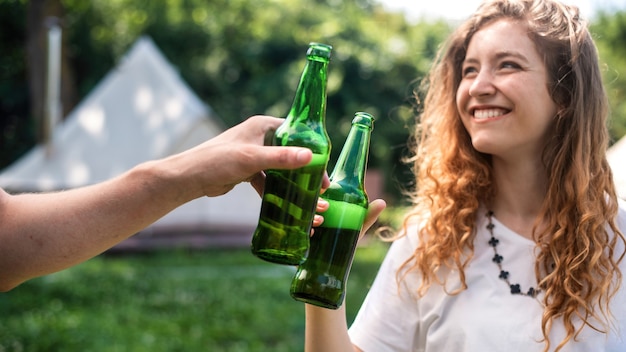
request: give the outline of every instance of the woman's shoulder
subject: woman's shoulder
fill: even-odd
[[[419,233],[420,227],[415,224],[405,224],[395,236],[392,241],[392,245],[399,246],[406,248],[411,250],[411,252],[417,248],[419,244]]]

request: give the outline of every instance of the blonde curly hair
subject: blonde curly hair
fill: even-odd
[[[555,347],[558,352],[568,341],[575,340],[585,326],[607,333],[611,323],[609,302],[621,285],[622,275],[618,266],[625,253],[613,253],[618,241],[626,241],[614,222],[619,208],[611,171],[604,155],[609,141],[607,128],[608,104],[602,81],[595,44],[577,8],[551,0],[495,0],[483,3],[474,15],[457,29],[438,53],[433,68],[421,87],[425,95],[414,142],[415,153],[411,160],[417,182],[411,196],[414,206],[405,219],[404,228],[415,218],[426,219],[418,234],[421,244],[398,272],[400,277],[415,269],[422,275],[422,284],[418,292],[423,295],[433,283],[446,284],[436,275],[441,268],[457,269],[463,286],[460,290],[449,294],[457,294],[466,288],[464,270],[473,255],[476,219],[481,205],[489,205],[497,191],[493,182],[490,156],[475,150],[457,112],[455,97],[461,78],[461,69],[468,45],[473,35],[485,25],[501,18],[517,20],[527,24],[529,36],[543,56],[548,74],[548,90],[559,109],[542,157],[548,177],[548,189],[537,223],[548,224],[539,231],[536,225],[532,231],[539,250],[535,266],[540,288],[545,293],[542,326],[546,352],[550,347],[549,334],[553,321],[561,318],[568,336]],[[603,326],[595,326],[593,321],[599,321]],[[575,319],[580,319],[584,324],[576,324]]]

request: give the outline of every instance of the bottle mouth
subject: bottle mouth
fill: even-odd
[[[317,43],[313,42],[309,44],[309,48],[307,52],[307,56],[314,56],[322,58],[330,59],[331,56],[332,46],[327,44]]]
[[[352,121],[352,124],[359,124],[364,125],[372,129],[373,129],[374,117],[370,114],[366,112],[356,112],[354,117]]]

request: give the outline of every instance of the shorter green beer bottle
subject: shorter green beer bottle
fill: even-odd
[[[346,283],[352,263],[358,240],[368,208],[368,198],[364,188],[364,181],[371,135],[374,120],[371,114],[358,112],[352,122],[352,126],[330,178],[332,185],[320,196],[330,203],[329,209],[323,213],[324,223],[316,229],[310,241],[310,252],[304,263],[300,265],[292,281],[290,293],[294,299],[326,308],[337,309],[344,300]]]
[[[307,52],[307,63],[303,71],[292,106],[283,124],[275,131],[271,145],[282,146],[298,146],[310,148],[313,153],[312,161],[304,167],[293,170],[265,170],[266,176],[259,220],[252,239],[251,250],[254,255],[269,262],[290,265],[298,265],[304,261],[309,251],[309,237],[316,206],[330,154],[331,145],[325,126],[327,71],[332,49],[330,45],[311,43]]]

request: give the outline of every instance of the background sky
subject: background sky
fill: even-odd
[[[402,11],[406,13],[407,17],[412,20],[417,20],[423,17],[441,17],[453,20],[465,19],[476,9],[482,0],[379,0],[387,9],[395,11]],[[578,6],[585,17],[590,19],[597,10],[602,9],[626,9],[626,0],[562,0],[565,2]]]

